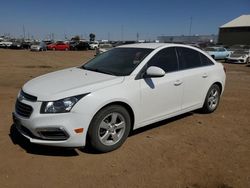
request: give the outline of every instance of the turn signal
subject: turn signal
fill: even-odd
[[[73,130],[77,133],[83,133],[84,128],[83,130],[83,128],[78,128]]]

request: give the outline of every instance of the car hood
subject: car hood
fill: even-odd
[[[61,99],[66,97],[78,95],[87,93],[91,92],[116,84],[121,83],[124,79],[124,77],[119,77],[87,70],[82,69],[74,67],[75,68],[70,68],[46,74],[33,79],[27,82],[23,87],[23,91],[29,94],[37,97],[38,101],[51,101]]]
[[[230,57],[235,58],[241,58],[247,56],[247,54],[231,54]]]

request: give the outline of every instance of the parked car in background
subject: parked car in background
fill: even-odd
[[[70,45],[68,44],[63,43],[65,42],[59,41],[58,42],[48,45],[47,48],[49,50],[65,50],[66,51],[70,49]]]
[[[231,63],[237,63],[241,64],[250,63],[250,49],[238,49],[231,53],[229,57],[227,57],[226,62]]]
[[[205,50],[212,58],[217,60],[218,59],[226,59],[230,54],[229,50],[228,52],[224,47],[208,47],[206,48],[205,49]]]
[[[212,113],[218,106],[225,84],[225,72],[222,64],[218,63],[203,51],[190,46],[174,44],[145,43],[121,46],[110,50],[98,56],[81,66],[66,69],[38,77],[26,83],[18,94],[13,115],[14,124],[19,132],[33,143],[52,146],[73,147],[81,147],[87,144],[99,152],[108,152],[116,149],[124,143],[131,130],[137,129],[144,126],[191,111],[199,109],[206,113]]]
[[[14,41],[14,43],[13,41],[9,48],[12,49],[23,49],[23,47],[22,42],[18,41]]]
[[[1,42],[0,43],[0,47],[3,48],[8,48],[14,43],[10,41],[3,41]]]
[[[47,46],[45,42],[36,42],[32,44],[30,48],[31,51],[46,51],[47,50]]]
[[[55,43],[54,40],[44,40],[41,42],[44,42],[47,46],[51,44],[54,44]]]
[[[22,44],[22,48],[25,49],[30,49],[30,48],[32,44],[32,42],[28,41],[23,41]]]
[[[78,42],[71,42],[70,45],[70,50],[89,50],[90,48],[90,46],[88,42],[84,41],[80,41]]]
[[[93,41],[89,43],[90,49],[93,50],[97,49],[99,46],[99,42],[97,41]]]
[[[103,43],[105,44],[99,44],[99,46],[96,50],[96,55],[98,55],[107,51],[113,48],[112,44],[108,43]]]
[[[244,49],[244,47],[245,45],[236,44],[236,45],[229,46],[227,49],[230,53],[233,53],[234,51]]]

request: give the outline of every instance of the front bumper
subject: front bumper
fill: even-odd
[[[246,59],[240,58],[228,58],[227,57],[226,62],[231,63],[243,64],[246,63]]]
[[[87,129],[90,122],[89,118],[84,116],[83,114],[69,112],[71,113],[51,114],[40,114],[41,102],[22,101],[24,104],[32,106],[33,111],[30,117],[24,117],[16,112],[18,111],[13,112],[13,120],[14,124],[18,131],[32,143],[44,145],[64,147],[80,147],[85,146]],[[75,130],[83,127],[83,132],[77,133]]]

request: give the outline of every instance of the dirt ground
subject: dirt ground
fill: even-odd
[[[0,49],[0,188],[15,187],[42,187],[46,188],[51,187],[130,187],[199,188],[250,188],[250,66],[225,64],[227,71],[227,81],[225,91],[219,107],[216,112],[206,115],[195,112],[190,113],[152,125],[134,132],[127,140],[123,146],[117,150],[106,154],[96,154],[85,149],[68,149],[45,147],[31,144],[14,132],[10,133],[12,122],[12,113],[18,91],[26,81],[39,75],[72,66],[76,66],[93,57],[94,51],[80,52],[56,52],[52,51],[42,52],[32,52],[24,50],[8,50]]]

